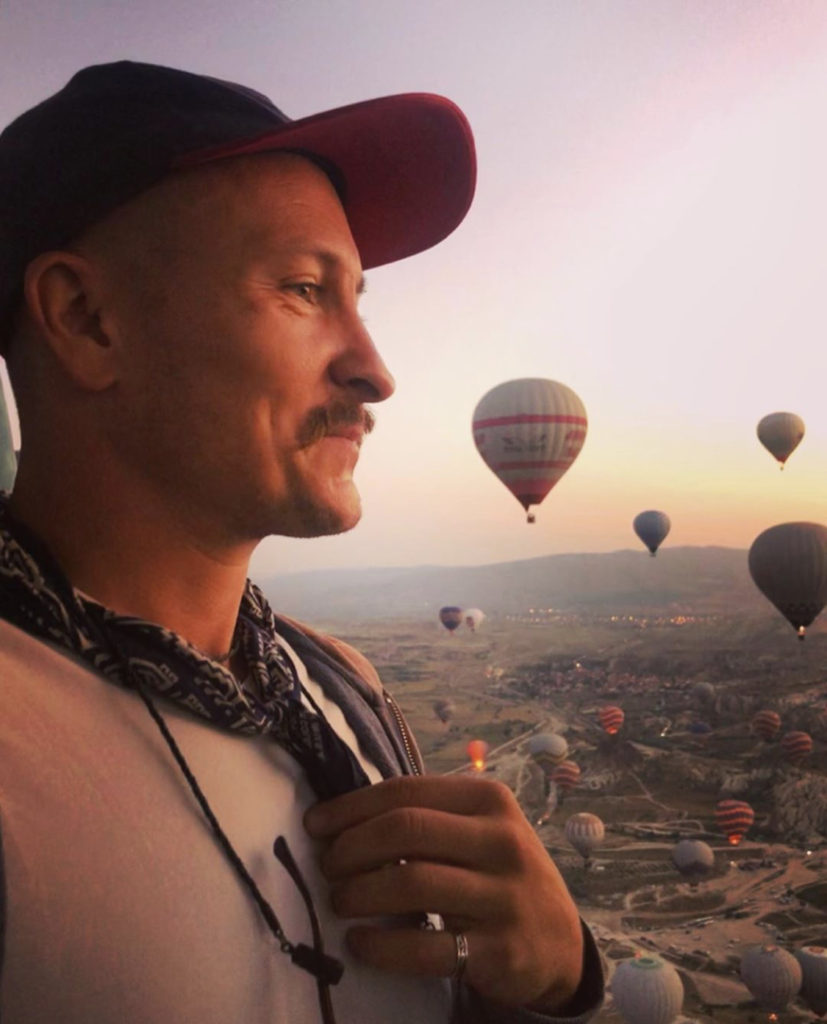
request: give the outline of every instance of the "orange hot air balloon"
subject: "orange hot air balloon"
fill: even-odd
[[[601,726],[607,734],[611,736],[616,734],[623,724],[625,717],[623,710],[619,707],[610,705],[601,708],[598,712],[598,718]]]
[[[784,734],[781,740],[781,748],[786,760],[796,766],[802,763],[811,752],[813,747],[813,741],[808,733],[801,731],[792,731]]]
[[[467,749],[468,756],[475,771],[481,772],[485,770],[487,757],[489,746],[484,740],[478,739],[474,739],[469,742]]]
[[[743,801],[732,799],[725,799],[718,802],[715,811],[715,821],[720,830],[727,836],[728,842],[732,845],[738,845],[754,821],[754,811],[749,804]]]
[[[576,786],[579,780],[581,773],[579,766],[574,762],[569,760],[564,760],[553,768],[551,772],[550,778],[561,791],[567,792]]]
[[[753,717],[751,722],[753,730],[757,736],[766,742],[772,741],[780,728],[781,722],[781,718],[776,712],[769,710],[759,710]]]

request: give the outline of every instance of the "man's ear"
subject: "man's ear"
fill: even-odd
[[[114,346],[102,324],[100,312],[100,284],[94,268],[88,259],[78,254],[65,251],[50,251],[39,255],[27,267],[24,282],[24,300],[31,318],[64,371],[77,385],[86,390],[99,391],[109,387],[116,378]]]

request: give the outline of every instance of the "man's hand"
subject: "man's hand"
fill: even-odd
[[[506,1004],[553,1012],[570,1000],[580,981],[583,947],[579,916],[558,871],[508,788],[495,781],[459,776],[397,777],[312,807],[304,817],[308,834],[327,843],[320,864],[331,885],[332,907],[341,918],[361,918],[427,912],[441,914],[448,932],[357,925],[348,931],[348,946],[358,959],[381,970],[449,977],[456,966],[456,945],[452,932],[463,932],[468,940],[469,956],[464,978],[480,995]]]

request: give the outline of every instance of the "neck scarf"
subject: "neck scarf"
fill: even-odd
[[[233,637],[233,647],[242,652],[249,674],[241,684],[230,671],[161,625],[113,612],[73,587],[42,542],[10,514],[7,496],[0,493],[0,616],[34,636],[72,652],[113,683],[154,693],[223,729],[248,735],[269,734],[300,763],[318,799],[326,799],[368,784],[368,778],[347,744],[338,736],[300,682],[296,668],[277,635],[274,615],[261,591],[247,579]]]

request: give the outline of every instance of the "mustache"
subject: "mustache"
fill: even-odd
[[[298,434],[299,447],[307,447],[320,440],[340,427],[360,426],[365,434],[371,433],[374,428],[376,420],[374,413],[359,404],[340,400],[327,406],[317,407],[311,410],[301,425]]]

